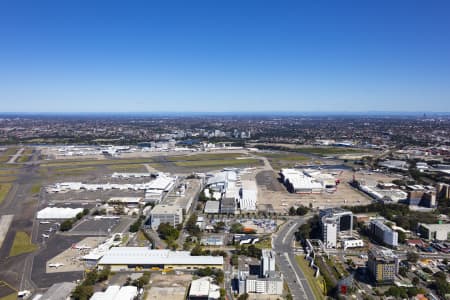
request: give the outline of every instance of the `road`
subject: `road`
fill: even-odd
[[[314,299],[314,295],[303,272],[296,261],[292,246],[294,237],[294,234],[299,226],[303,224],[307,221],[308,217],[292,219],[285,224],[277,233],[274,237],[272,243],[273,243],[273,247],[277,254],[277,261],[276,261],[280,271],[282,272],[291,292],[293,299],[304,300]]]

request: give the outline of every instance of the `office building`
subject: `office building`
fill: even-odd
[[[166,205],[158,204],[150,211],[151,227],[155,231],[159,226],[159,225],[163,223],[167,223],[175,227],[183,222],[183,212],[181,207],[174,205]]]
[[[273,271],[275,271],[275,252],[271,249],[264,249],[262,250],[261,263],[261,277],[268,277],[269,273]]]
[[[326,248],[337,248],[337,243],[338,237],[341,232],[348,232],[347,235],[352,237],[353,220],[353,216],[352,212],[339,208],[330,208],[328,209],[323,209],[319,211],[319,216],[321,225],[322,233],[322,240]]]

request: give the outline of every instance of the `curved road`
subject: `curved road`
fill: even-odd
[[[305,223],[308,219],[308,217],[299,217],[301,218],[292,219],[285,224],[277,233],[273,240],[273,247],[277,254],[277,261],[276,261],[280,271],[282,272],[291,292],[293,299],[304,300],[309,300],[314,299],[314,295],[303,272],[295,260],[295,256],[292,247],[294,236],[294,234],[299,226]]]

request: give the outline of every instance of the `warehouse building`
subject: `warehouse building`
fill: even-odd
[[[136,299],[134,298],[138,296],[138,291],[137,287],[133,286],[124,286],[122,287],[115,285],[111,286],[110,286],[103,292],[98,292],[94,293],[90,300],[131,300]]]
[[[209,267],[222,269],[223,265],[223,256],[191,256],[189,251],[173,251],[165,249],[163,250],[155,250],[145,247],[112,247],[98,262],[99,270],[109,266],[112,271],[133,271],[137,269],[142,270],[155,270],[190,269]]]
[[[150,214],[151,228],[155,231],[161,223],[167,223],[174,227],[183,222],[183,212],[181,207],[174,205],[168,205],[158,204],[151,210]]]
[[[46,207],[38,212],[37,215],[37,219],[71,219],[76,217],[76,215],[83,212],[83,208],[70,208],[50,207]]]
[[[302,170],[294,169],[282,169],[280,173],[281,178],[288,191],[292,193],[306,194],[317,193],[321,193],[325,191],[332,192],[336,190],[337,186],[337,182],[335,178],[330,174],[326,173],[322,173],[321,171],[313,169],[306,169]]]
[[[420,223],[419,225],[418,232],[419,232],[421,237],[428,240],[432,240],[445,241],[450,240],[450,224],[424,224]]]
[[[220,298],[220,286],[213,284],[213,279],[210,277],[203,277],[192,281],[189,292],[188,296],[188,300],[214,300]]]
[[[397,247],[398,245],[398,233],[379,220],[372,220],[370,223],[370,229],[371,233],[375,238],[377,240],[391,247]]]

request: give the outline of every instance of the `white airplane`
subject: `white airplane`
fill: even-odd
[[[75,245],[71,247],[74,249],[80,250],[84,250],[91,249],[92,247],[85,245]]]
[[[50,233],[53,232],[53,228],[50,228],[45,231]]]
[[[46,221],[41,221],[40,224],[49,224],[52,222]]]
[[[51,236],[47,234],[42,234],[42,237],[44,238],[48,238]]]
[[[32,294],[31,293],[29,290],[21,290],[23,291],[19,291],[17,295],[19,297],[27,297]]]
[[[51,268],[58,268],[62,266],[64,266],[64,264],[60,263],[54,263],[47,265]]]

